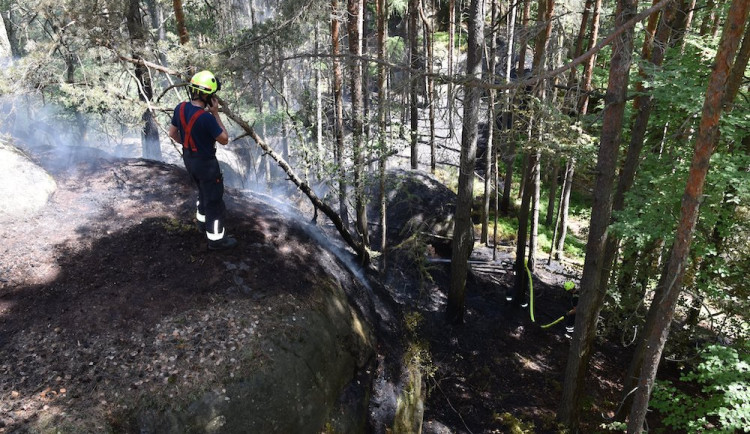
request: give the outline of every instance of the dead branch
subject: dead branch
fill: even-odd
[[[315,207],[320,209],[332,222],[344,240],[355,252],[363,265],[367,265],[371,262],[369,252],[363,244],[355,240],[343,223],[338,214],[334,211],[313,192],[309,184],[301,179],[284,159],[279,155],[257,134],[252,126],[229,109],[228,105],[222,99],[217,97],[221,107],[221,111],[229,118],[242,128],[246,135],[250,136],[263,151],[274,159],[277,163],[287,174],[292,182],[308,197]],[[138,65],[142,65],[151,68],[182,78],[182,74],[176,71],[148,61],[133,58],[118,54],[119,59]]]

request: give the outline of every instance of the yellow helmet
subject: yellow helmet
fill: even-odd
[[[569,291],[575,288],[575,283],[571,281],[566,281],[564,284],[564,289],[567,291]]]
[[[204,70],[195,74],[190,81],[189,88],[193,91],[211,95],[220,90],[221,85],[218,79],[210,71]]]

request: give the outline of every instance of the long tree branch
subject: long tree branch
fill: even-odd
[[[321,210],[332,222],[344,240],[356,253],[363,265],[369,264],[370,260],[369,252],[363,244],[355,240],[343,223],[339,215],[317,196],[308,183],[304,181],[296,174],[291,166],[278,154],[255,132],[254,128],[239,116],[234,113],[222,99],[218,98],[221,105],[221,111],[245,131],[246,135],[250,136],[263,151],[276,161],[292,182],[308,197],[315,207]],[[181,73],[158,64],[117,54],[121,60],[155,69],[184,79]]]

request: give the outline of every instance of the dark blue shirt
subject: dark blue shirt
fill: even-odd
[[[193,125],[191,132],[192,139],[198,151],[198,156],[205,157],[210,157],[215,156],[215,143],[216,139],[223,131],[215,118],[211,113],[207,111],[199,117]],[[180,119],[180,108],[182,104],[179,104],[175,107],[171,123],[179,130],[184,143],[186,138],[184,136],[184,129],[187,125],[182,125]],[[196,106],[188,102],[185,107],[185,123],[189,123],[193,115],[198,111],[204,111],[204,109]]]

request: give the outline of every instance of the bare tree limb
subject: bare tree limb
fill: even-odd
[[[317,209],[321,210],[332,222],[344,240],[355,252],[363,265],[369,264],[370,260],[369,252],[363,244],[355,240],[343,223],[338,214],[334,211],[313,192],[309,184],[296,175],[292,167],[278,154],[257,134],[252,126],[232,111],[222,99],[218,98],[221,105],[221,111],[243,129],[245,135],[250,136],[263,151],[274,159],[277,163],[287,174],[292,182],[307,196]],[[142,65],[182,78],[182,73],[157,64],[140,59],[136,59],[118,54],[119,59],[132,63]]]

